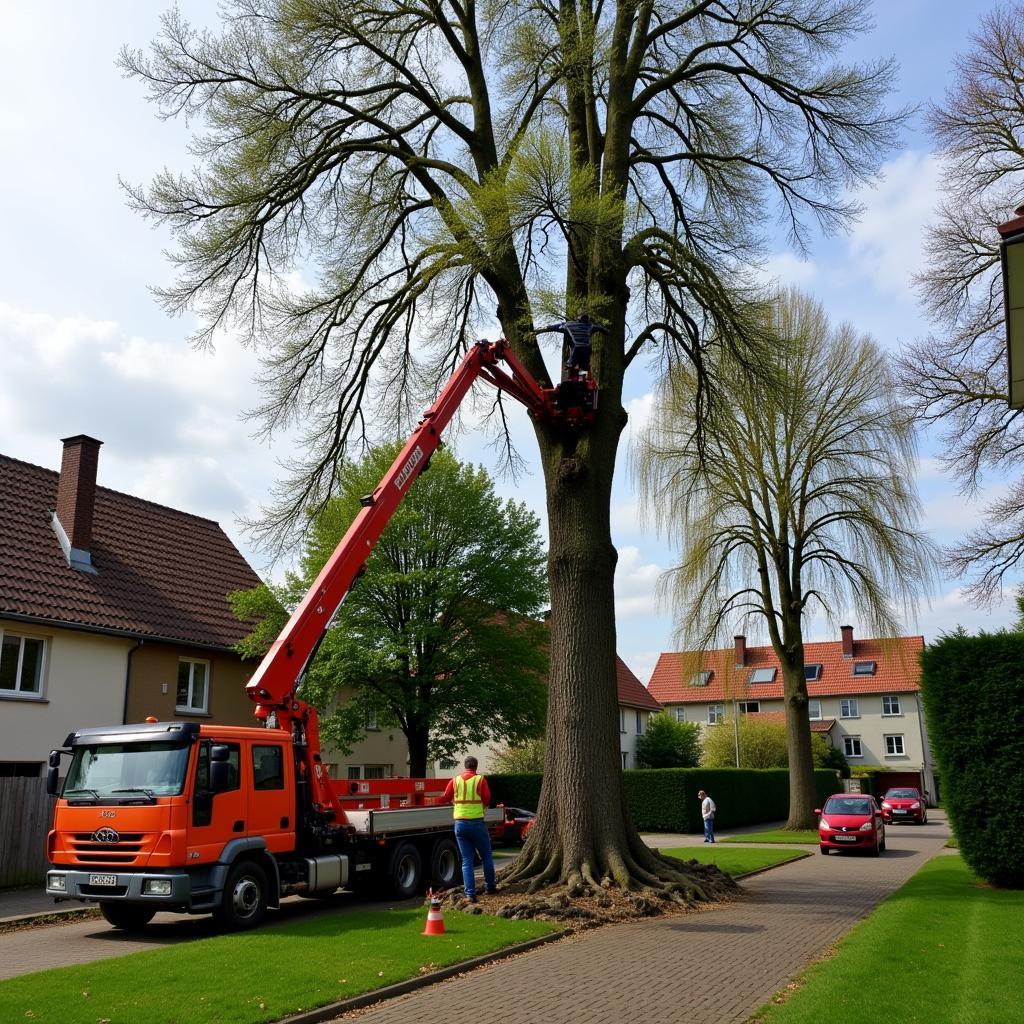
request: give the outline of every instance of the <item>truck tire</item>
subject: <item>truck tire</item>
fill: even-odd
[[[156,912],[155,908],[122,903],[102,902],[100,908],[102,914],[109,924],[116,928],[126,931],[140,931],[151,921]]]
[[[446,835],[437,839],[431,851],[431,883],[435,888],[448,889],[457,884],[461,876],[461,857],[457,845],[453,839]]]
[[[413,843],[403,842],[396,847],[390,859],[387,880],[393,894],[398,897],[404,899],[417,895],[422,889],[423,867],[420,852]]]
[[[243,860],[234,865],[229,873],[223,894],[221,906],[215,915],[222,927],[228,930],[237,931],[253,928],[260,924],[266,913],[269,887],[266,872],[259,864],[251,860]]]

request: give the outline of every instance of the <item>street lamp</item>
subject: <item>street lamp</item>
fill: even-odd
[[[997,227],[1001,237],[1000,249],[1007,342],[1008,386],[1008,403],[1011,409],[1024,409],[1024,205],[1014,210],[1015,218]]]

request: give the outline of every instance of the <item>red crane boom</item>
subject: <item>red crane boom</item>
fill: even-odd
[[[333,617],[405,494],[440,444],[442,434],[476,379],[482,378],[525,405],[533,418],[562,421],[570,428],[593,420],[598,388],[587,371],[570,366],[567,379],[554,388],[541,388],[502,338],[496,342],[479,341],[467,353],[433,405],[426,412],[377,488],[363,499],[363,507],[248,683],[247,694],[257,704],[255,715],[264,721],[273,716],[281,727],[290,728],[299,753],[298,766],[310,788],[310,806],[316,820],[327,828],[345,826],[346,818],[321,761],[317,710],[294,694]]]

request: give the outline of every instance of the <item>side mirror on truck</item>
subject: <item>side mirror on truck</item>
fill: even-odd
[[[48,766],[46,776],[46,790],[48,795],[53,796],[57,795],[59,788],[59,773],[61,753],[59,750],[52,750],[49,755],[48,760]]]
[[[210,756],[210,765],[209,788],[212,795],[224,792],[231,788],[229,756],[231,752],[226,744],[214,744],[211,749]]]

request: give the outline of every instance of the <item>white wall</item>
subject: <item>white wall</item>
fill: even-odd
[[[41,627],[0,618],[0,630],[9,633],[44,638],[45,644],[41,699],[0,696],[0,761],[45,761],[50,750],[61,745],[69,732],[85,727],[118,724],[122,722],[127,653],[134,644],[130,639],[97,635],[49,626]]]

